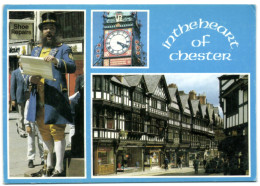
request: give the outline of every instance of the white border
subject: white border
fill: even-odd
[[[221,0],[217,1],[215,0],[211,1],[201,0],[193,1],[195,0],[186,0],[185,2],[182,0],[175,0],[174,2],[167,0],[161,0],[159,3],[155,1],[141,0],[132,0],[126,3],[129,4],[134,4],[132,5],[141,4],[157,5],[162,4],[187,4],[193,5],[200,4],[212,4],[217,5],[224,4],[222,5],[229,4],[233,5],[242,4],[246,5],[249,4],[253,4],[260,5],[260,0]],[[259,86],[256,86],[260,76],[256,74],[260,73],[260,65],[257,64],[258,60],[258,56],[256,59],[256,66],[257,70],[254,72],[256,77],[253,81],[255,88],[255,100],[256,104],[254,108],[255,114],[255,121],[257,125],[258,119],[257,115],[260,115],[260,113],[257,105],[260,105],[260,102],[256,95],[259,91]],[[257,171],[260,166],[259,161],[253,163],[257,165],[255,169],[256,173],[256,182],[246,182],[248,183],[240,182],[225,182],[219,183],[225,185],[236,184],[236,186],[243,186],[246,184],[250,185],[254,184],[258,184],[257,177],[260,178],[260,171]],[[87,1],[88,5],[94,5],[103,4],[101,5],[110,4],[119,4],[124,5],[121,1],[117,0],[113,1],[109,0],[96,0],[94,1]],[[26,5],[31,4],[38,5],[42,5],[43,2],[39,1],[31,0],[25,0],[18,3],[21,5]],[[64,5],[64,0],[58,0],[54,1],[50,0],[45,0],[44,4],[55,5],[61,4]],[[2,10],[1,8],[2,12],[4,4],[11,4],[16,5],[18,4],[17,0],[1,0]],[[0,140],[0,154],[4,154],[3,149],[3,143],[7,143],[1,137]],[[3,96],[0,102],[1,107],[0,110],[0,114],[1,118],[5,117],[3,111]],[[135,185],[141,185],[152,186],[150,185],[157,186],[159,183],[135,183]],[[74,5],[83,4],[82,0],[75,0],[72,2],[66,2]],[[255,149],[256,155],[255,153],[255,157],[258,153],[259,155],[260,143],[257,143]],[[4,178],[4,171],[3,166],[0,166],[0,177]],[[192,183],[192,184],[201,186],[209,183],[200,182]],[[258,47],[256,49],[255,55],[260,54],[260,47]],[[255,135],[255,141],[260,141],[260,135]],[[256,45],[258,46],[258,43],[260,43],[260,37],[256,37]],[[0,29],[0,34],[3,42],[3,30],[4,29]],[[0,93],[7,90],[3,90],[3,86],[0,86]],[[260,27],[257,23],[257,34],[259,33]],[[260,132],[259,128],[255,125],[256,129],[256,133]],[[3,18],[0,20],[2,28],[3,28]],[[0,127],[1,135],[4,132],[2,127]],[[0,51],[3,51],[3,43],[0,47]],[[0,165],[3,165],[3,157],[0,161]],[[183,186],[183,183],[179,183],[175,183],[175,185],[179,185]],[[257,20],[259,20],[259,13],[256,13]],[[4,66],[0,67],[0,72],[4,71],[3,67]],[[215,182],[209,184],[218,185],[220,184]],[[163,183],[166,185],[172,185],[172,183]],[[118,183],[118,185],[125,185],[127,184]],[[0,77],[0,78],[3,83],[3,76]],[[4,185],[3,180],[0,185]],[[3,123],[3,119],[1,123],[3,127]],[[66,185],[64,184],[57,184],[60,185]]]
[[[86,9],[70,9],[72,10],[66,9],[8,9],[7,12],[7,26],[6,24],[7,30],[7,38],[9,38],[9,12],[12,11],[26,11],[51,12],[57,11],[64,12],[84,12],[84,18],[83,22],[84,26],[84,35],[83,60],[83,64],[84,72],[83,70],[84,78],[84,107],[85,109],[86,107],[86,72],[85,67],[86,69]],[[8,139],[7,146],[7,179],[38,179],[45,179],[43,180],[50,179],[82,179],[87,178],[87,165],[86,152],[87,154],[86,147],[86,133],[85,131],[84,134],[84,167],[85,173],[84,177],[12,177],[10,176],[9,163],[9,141],[10,143],[9,136],[9,111],[8,106],[10,93],[11,92],[7,91],[7,110],[7,141]],[[8,76],[9,62],[9,50],[7,50],[7,74]],[[84,129],[86,132],[86,110],[84,109]],[[9,90],[9,77],[7,77],[7,90]],[[9,44],[10,39],[7,39],[7,46],[9,49],[10,42]],[[34,29],[35,27],[38,29],[38,25],[34,25]]]
[[[93,173],[93,168],[94,164],[93,159],[92,160],[91,165],[91,178],[94,179],[112,179],[117,178],[121,179],[130,178],[143,178],[147,179],[158,178],[162,178],[162,179],[157,181],[161,182],[165,181],[163,179],[166,178],[182,178],[180,179],[187,178],[195,178],[195,179],[199,178],[203,178],[212,179],[213,182],[215,177],[216,178],[226,178],[247,177],[251,177],[252,168],[251,163],[251,141],[250,137],[251,127],[251,114],[250,110],[251,104],[251,89],[250,82],[251,80],[250,73],[90,73],[91,87],[90,85],[91,90],[90,95],[91,103],[91,133],[91,159],[92,157],[93,158],[93,128],[92,123],[93,115],[92,110],[93,110],[92,85],[93,81],[92,80],[93,75],[161,75],[188,74],[186,75],[195,74],[213,74],[221,76],[222,75],[248,75],[248,89],[249,93],[248,100],[248,155],[249,171],[249,175],[227,176],[226,175],[222,176],[210,176],[212,175],[204,176],[195,176],[197,175],[191,176],[178,176],[180,175],[172,176],[126,176],[124,177],[123,175],[117,176],[108,176],[110,175],[104,176],[94,176]],[[180,180],[175,180],[177,181],[172,181],[172,183],[176,182],[180,182]],[[206,181],[209,182],[211,181]],[[216,181],[219,182],[221,181]]]
[[[91,9],[91,69],[148,69],[149,67],[149,34],[150,24],[149,20],[150,16],[150,10],[144,10],[140,9],[134,10],[128,9],[130,10],[121,9],[123,10],[119,9],[115,10],[116,9],[108,9],[104,10],[104,9],[101,10]],[[147,63],[146,61],[147,66],[107,66],[109,67],[101,66],[93,66],[93,51],[94,53],[93,46],[93,14],[96,12],[106,12],[108,11],[121,11],[128,12],[132,11],[139,12],[146,12],[147,14],[147,50],[147,54],[146,59],[147,57]]]

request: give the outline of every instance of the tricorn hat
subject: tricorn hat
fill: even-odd
[[[41,29],[42,31],[43,25],[48,24],[54,24],[58,30],[59,28],[60,30],[60,26],[61,27],[59,23],[57,23],[57,19],[55,13],[49,12],[48,13],[44,13],[42,16],[42,23],[40,23],[38,27],[39,27],[40,31]]]

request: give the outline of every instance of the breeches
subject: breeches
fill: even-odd
[[[44,121],[44,107],[41,107],[37,109],[37,122],[40,133],[44,141],[49,141],[53,139],[55,141],[60,141],[64,139],[65,137],[65,132],[66,124],[45,124]]]
[[[60,141],[64,139],[65,137],[65,132],[66,124],[46,124],[44,123],[44,119],[45,111],[44,106],[41,106],[37,107],[37,116],[36,118],[39,130],[43,140],[45,141],[49,141],[53,139],[55,141]],[[41,79],[41,83],[39,84],[38,85],[38,90],[39,102],[43,104],[40,105],[44,105],[44,79]]]

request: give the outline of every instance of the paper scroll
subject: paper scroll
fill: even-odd
[[[23,73],[27,75],[39,75],[44,78],[47,79],[51,80],[55,80],[53,77],[52,64],[53,63],[44,61],[44,58],[38,57],[24,56],[22,56],[20,57],[23,69]]]

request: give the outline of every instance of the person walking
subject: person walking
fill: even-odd
[[[197,155],[196,159],[193,160],[193,165],[195,170],[195,174],[198,174],[199,160],[198,156]]]
[[[29,100],[29,98],[26,102],[24,112],[24,122],[26,129],[27,134],[28,132],[27,145],[27,151],[28,167],[30,168],[34,168],[34,162],[36,154],[36,150],[35,145],[36,147],[35,141],[38,141],[37,142],[38,146],[39,154],[41,161],[42,162],[39,164],[43,165],[44,163],[44,153],[42,140],[36,122],[30,122],[27,120],[26,120],[28,112]],[[36,138],[36,140],[34,139]]]
[[[23,75],[23,70],[22,65],[19,61],[19,68],[18,68],[12,72],[11,77],[11,86],[10,90],[11,98],[11,104],[14,108],[17,105],[18,112],[19,116],[18,121],[16,124],[17,128],[17,132],[20,136],[24,138],[27,137],[25,130],[24,119],[24,111],[25,103],[27,99],[25,96],[27,94],[25,93],[29,91],[29,76],[24,74]]]
[[[169,161],[167,157],[165,157],[164,162],[165,166],[165,170],[168,170],[168,167]]]

